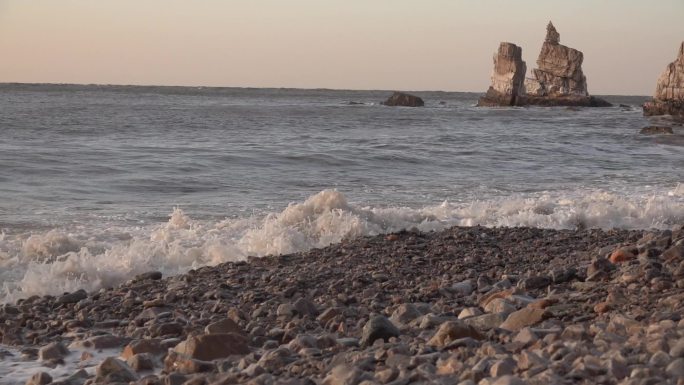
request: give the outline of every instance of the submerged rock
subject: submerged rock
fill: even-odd
[[[652,135],[655,134],[673,134],[673,130],[671,127],[661,126],[649,126],[641,129],[640,132],[642,134]]]
[[[546,106],[599,107],[608,107],[612,105],[606,101],[588,94],[586,78],[582,71],[583,55],[581,51],[560,44],[560,35],[550,21],[547,27],[547,34],[537,61],[537,67],[532,72],[532,77],[525,78],[526,67],[521,54],[522,49],[511,43],[501,43],[499,50],[494,60],[495,67],[492,77],[492,84],[484,97],[480,98],[477,106],[525,106],[529,105]]]
[[[424,101],[419,97],[405,93],[401,92],[394,92],[386,101],[382,103],[383,105],[390,106],[416,107],[420,107],[424,106]]]
[[[670,115],[675,121],[684,122],[684,41],[680,46],[677,58],[669,64],[660,76],[657,82],[656,89],[653,100],[644,104],[643,109],[645,116]]]

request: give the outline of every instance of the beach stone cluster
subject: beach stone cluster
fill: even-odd
[[[538,384],[684,384],[684,230],[679,226],[665,231],[587,230],[550,230],[534,228],[457,227],[438,232],[423,233],[414,231],[352,239],[322,249],[200,268],[179,276],[163,277],[157,271],[138,276],[122,285],[92,293],[78,291],[58,296],[30,297],[0,309],[0,334],[3,344],[19,347],[25,360],[36,360],[48,368],[59,366],[68,355],[113,352],[92,368],[84,368],[62,378],[52,378],[46,371],[37,371],[25,384],[197,384],[246,384],[397,385],[420,384],[501,385]]]

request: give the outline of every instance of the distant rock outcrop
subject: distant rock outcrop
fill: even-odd
[[[386,101],[381,104],[391,106],[417,107],[424,107],[424,101],[419,97],[412,95],[400,92],[394,92]]]
[[[513,44],[509,43],[501,43],[498,54],[495,58],[495,67],[492,77],[492,85],[485,96],[478,101],[478,106],[523,106],[528,105],[551,106],[576,106],[599,107],[610,106],[609,102],[588,95],[586,78],[582,71],[583,53],[577,50],[560,44],[560,35],[550,21],[547,27],[547,34],[537,61],[537,67],[532,72],[532,78],[524,78],[526,64],[521,58],[521,49]],[[499,97],[494,91],[501,93],[505,90],[510,93],[510,98]],[[502,80],[510,79],[508,88],[504,88],[501,84]],[[515,56],[511,56],[509,51],[513,49],[504,47],[516,47]],[[501,65],[498,63],[512,63],[516,65]]]
[[[494,56],[494,69],[491,76],[491,85],[488,90],[485,97],[481,98],[478,103],[479,106],[493,106],[516,105],[516,98],[524,93],[524,82],[526,70],[526,65],[522,58],[522,48],[512,43],[505,42],[501,42],[498,51]]]
[[[677,58],[671,63],[667,67],[658,79],[656,89],[653,100],[644,104],[644,116],[671,115],[675,121],[684,122],[684,41],[680,46]]]
[[[533,69],[534,79],[529,79],[531,83],[535,83],[534,90],[543,94],[538,96],[556,95],[571,95],[588,96],[586,80],[581,67],[583,60],[583,52],[560,44],[560,35],[550,21],[547,28],[547,35],[537,61],[538,68]]]

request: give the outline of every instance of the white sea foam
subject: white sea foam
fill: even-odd
[[[167,275],[180,273],[196,267],[244,259],[248,256],[291,253],[336,243],[346,238],[385,233],[411,228],[427,231],[443,229],[452,226],[528,226],[548,228],[668,228],[684,222],[684,195],[680,185],[672,189],[626,194],[604,191],[577,191],[565,193],[545,193],[469,202],[450,202],[419,208],[395,207],[366,207],[349,203],[343,194],[334,190],[326,190],[312,196],[303,202],[291,204],[282,211],[258,217],[212,221],[195,220],[179,208],[174,209],[167,223],[143,227],[114,227],[104,224],[100,227],[81,226],[76,229],[54,229],[44,233],[0,234],[0,277],[3,287],[0,301],[11,301],[32,295],[57,294],[82,288],[93,290],[118,284],[142,272],[158,269]]]

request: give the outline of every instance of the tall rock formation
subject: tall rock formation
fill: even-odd
[[[550,21],[547,27],[547,34],[537,61],[537,67],[532,72],[532,77],[523,79],[521,85],[519,81],[520,65],[514,66],[499,66],[498,62],[510,63],[506,50],[502,52],[503,45],[509,45],[520,48],[510,43],[501,43],[498,54],[495,58],[495,68],[492,77],[492,85],[485,96],[478,101],[478,106],[519,106],[530,105],[553,106],[590,106],[594,107],[611,106],[605,101],[588,95],[586,78],[582,71],[583,53],[577,50],[560,44],[560,35]],[[521,60],[521,48],[516,63],[522,63],[522,73],[525,73],[525,63]],[[507,91],[512,96],[507,98],[497,97],[503,91]],[[508,89],[502,86],[508,84]]]
[[[524,86],[524,82],[526,70],[526,64],[522,59],[522,48],[512,43],[505,42],[501,42],[498,51],[494,56],[494,69],[491,76],[491,85],[488,90],[485,97],[480,99],[477,106],[490,106],[515,105],[517,97],[523,94]]]
[[[583,52],[560,44],[560,35],[550,21],[547,27],[547,35],[537,61],[538,68],[533,70],[534,78],[540,85],[545,95],[551,96],[556,95],[571,95],[588,96],[586,80],[581,67],[583,60]]]
[[[684,122],[684,41],[680,46],[677,58],[671,63],[666,68],[657,81],[656,89],[653,101],[645,103],[643,108],[645,116],[670,115],[677,121]]]

